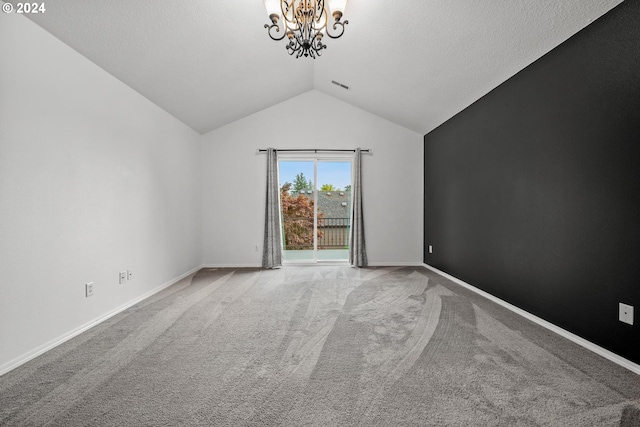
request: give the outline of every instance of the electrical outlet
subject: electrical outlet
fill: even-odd
[[[255,247],[255,252],[258,252],[259,251],[259,247],[257,244]]]
[[[127,269],[127,281],[132,280],[133,276],[133,272],[130,268],[128,271]]]
[[[126,280],[126,271],[121,271],[119,274],[119,284],[124,284]]]
[[[90,282],[85,284],[85,288],[86,296],[87,297],[93,296],[94,291],[93,288],[94,282]]]
[[[619,303],[619,319],[620,321],[628,324],[633,325],[634,315],[634,307],[623,303]]]
[[[429,245],[428,248],[430,254],[433,253],[433,246],[431,245]]]

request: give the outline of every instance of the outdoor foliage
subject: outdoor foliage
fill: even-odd
[[[313,183],[311,180],[307,180],[303,173],[298,173],[300,174],[297,174],[293,184],[293,192],[298,195],[300,191],[305,190],[312,190],[313,188]]]
[[[323,184],[321,187],[320,191],[326,191],[331,192],[331,191],[335,192],[340,191],[340,189],[336,187],[335,187],[331,184]]]
[[[292,195],[290,193],[292,183],[285,183],[281,188],[281,203],[285,241],[285,245],[286,249],[308,249],[313,248],[313,231],[314,203],[313,199],[302,194]],[[318,226],[322,226],[323,213],[318,212]],[[323,232],[318,230],[317,238],[323,238]]]

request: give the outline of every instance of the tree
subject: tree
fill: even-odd
[[[340,189],[335,187],[331,184],[323,184],[321,187],[320,191],[340,191]]]
[[[297,194],[304,190],[312,190],[313,188],[312,182],[311,180],[307,180],[303,173],[298,173],[300,174],[297,174],[293,184],[293,192]]]
[[[313,199],[299,192],[296,196],[289,194],[292,184],[287,182],[281,188],[281,203],[285,241],[285,248],[289,250],[294,249],[308,249],[313,248],[314,203]],[[322,213],[318,211],[318,226],[321,226]],[[323,237],[324,232],[318,231],[317,238]]]
[[[351,185],[347,185],[346,187],[345,185],[345,192],[347,192],[351,191]]]

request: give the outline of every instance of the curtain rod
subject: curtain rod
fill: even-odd
[[[313,153],[322,152],[355,152],[355,149],[276,149],[276,151],[281,152],[315,152]],[[361,152],[372,153],[372,149],[361,149]],[[267,149],[257,149],[257,153],[267,152]]]

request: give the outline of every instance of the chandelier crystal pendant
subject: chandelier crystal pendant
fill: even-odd
[[[340,38],[344,32],[344,27],[349,21],[340,21],[348,0],[263,0],[272,23],[264,25],[272,39],[278,41],[288,36],[289,43],[285,46],[290,55],[295,54],[296,58],[309,56],[313,58],[320,55],[327,46],[321,42],[325,33],[331,38]],[[329,10],[333,19],[333,23],[329,23]],[[328,8],[324,4],[328,4]]]

